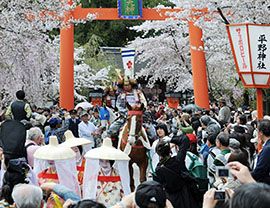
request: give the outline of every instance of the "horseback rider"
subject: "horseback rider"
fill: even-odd
[[[146,100],[142,91],[138,89],[137,82],[136,80],[127,78],[125,80],[121,78],[118,82],[118,86],[119,94],[117,97],[116,104],[117,111],[118,109],[119,116],[115,121],[115,122],[111,124],[110,128],[108,130],[108,136],[109,136],[113,139],[117,138],[118,136],[119,131],[126,121],[127,113],[128,109],[127,108],[127,103],[131,106],[144,104],[146,108],[147,104]]]

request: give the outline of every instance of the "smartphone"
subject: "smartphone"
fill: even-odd
[[[215,190],[214,199],[220,201],[224,201],[226,196],[225,191],[226,190],[217,190],[216,192]]]
[[[229,177],[230,173],[229,169],[225,167],[217,167],[216,171],[216,175],[219,177],[221,177],[225,178]]]

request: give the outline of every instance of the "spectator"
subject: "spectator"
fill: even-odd
[[[217,135],[220,131],[221,129],[219,123],[213,119],[209,116],[207,115],[203,115],[200,119],[201,125],[202,126],[198,128],[198,133],[197,131],[198,138],[200,143],[205,142],[206,137],[207,139],[207,134],[215,134]]]
[[[33,168],[34,162],[34,158],[33,156],[36,150],[42,145],[43,145],[44,141],[44,136],[40,128],[36,127],[33,127],[27,131],[27,139],[25,144],[25,148],[26,148],[28,164]]]
[[[269,184],[270,184],[270,156],[269,158],[270,152],[270,120],[263,119],[263,120],[259,122],[258,127],[258,140],[263,144],[263,148],[261,152],[259,153],[256,166],[253,172],[252,173],[253,178],[257,181],[262,182]]]
[[[268,208],[270,203],[270,186],[265,184],[259,183],[250,183],[252,184],[247,184],[242,186],[238,189],[235,192],[232,198],[230,205],[231,208],[245,207],[246,208],[259,208],[257,207],[264,208]]]
[[[211,168],[214,164],[214,163],[216,156],[220,154],[221,152],[221,150],[217,147],[216,146],[216,135],[214,134],[209,134],[207,140],[207,144],[209,147],[208,156],[207,154],[206,161],[207,165],[209,172],[208,170],[209,176],[209,182],[211,186],[213,184],[215,179],[214,177],[215,175],[210,170],[210,166]]]
[[[220,154],[219,154],[216,156],[212,166],[211,166],[209,170],[214,176],[216,173],[216,167],[219,166],[225,166],[227,163],[228,159],[230,155],[229,142],[229,138],[228,134],[222,132],[217,136],[216,141],[216,147],[220,149],[221,150]]]
[[[28,184],[20,184],[15,186],[12,193],[12,197],[17,208],[43,208],[43,195],[42,191],[40,187]]]
[[[164,187],[169,200],[172,203],[173,207],[177,207],[194,208],[199,207],[195,198],[195,193],[198,194],[198,189],[197,192],[193,188],[197,185],[193,178],[189,176],[185,163],[186,153],[189,147],[189,139],[184,134],[180,136],[174,137],[169,141],[163,140],[158,143],[156,147],[156,151],[160,157],[160,161],[157,166],[155,175],[153,177],[154,180],[162,184]],[[169,142],[176,144],[178,146],[179,150],[176,157],[171,157],[171,153],[170,146]]]
[[[226,107],[226,103],[225,99],[220,99],[219,101],[219,105],[220,109],[218,115],[218,119],[222,127],[227,124],[230,123],[231,113],[230,109],[227,105]]]
[[[93,123],[89,121],[89,115],[86,111],[82,111],[81,116],[81,121],[78,127],[79,133],[79,137],[88,139],[89,140],[92,142],[89,147],[92,148],[94,147],[95,143],[93,135],[97,128]],[[86,152],[86,149],[85,150]]]
[[[49,137],[54,135],[57,136],[58,142],[61,143],[64,141],[63,137],[66,130],[68,130],[69,124],[68,120],[63,122],[59,117],[52,117],[49,121],[50,128],[45,131],[45,144],[48,144],[49,142]]]
[[[155,181],[147,181],[142,183],[137,187],[137,189],[135,195],[135,201],[138,206],[142,208],[150,207],[157,208],[162,208],[166,206],[166,193],[163,188],[162,185]]]
[[[3,178],[3,184],[1,192],[1,197],[0,206],[8,207],[14,203],[13,199],[11,196],[13,189],[17,184],[22,183],[28,183],[26,175],[28,172],[30,168],[27,164],[25,158],[18,158],[20,159],[5,160],[5,164],[7,168]]]
[[[73,205],[72,206],[72,201],[69,205],[68,202],[62,206],[64,207],[62,208],[107,208],[104,205],[95,201],[87,199],[80,201],[77,203]]]
[[[30,105],[24,101],[25,97],[25,92],[22,90],[20,90],[16,92],[16,96],[17,100],[11,103],[12,104],[8,107],[6,112],[5,115],[7,118],[17,120],[19,121],[24,120],[30,120],[32,113],[32,111]]]
[[[166,140],[170,140],[168,129],[166,124],[162,123],[159,123],[156,128],[157,135],[158,139],[153,142],[151,149],[151,155],[152,161],[151,168],[152,170],[150,171],[154,172],[159,161],[159,157],[156,151],[156,147],[159,141]],[[176,152],[174,148],[173,150],[173,154],[176,155]]]
[[[80,121],[81,120],[77,118],[77,111],[75,110],[71,110],[70,113],[71,118],[67,121],[69,121],[69,131],[70,129],[75,137],[79,137],[78,128]]]

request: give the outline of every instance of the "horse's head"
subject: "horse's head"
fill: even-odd
[[[133,106],[133,107],[128,104],[127,103],[128,110],[128,114],[127,123],[129,131],[128,138],[127,142],[131,145],[134,145],[138,139],[139,137],[139,133],[140,133],[142,129],[143,117],[143,111],[144,105],[142,104],[137,105]]]

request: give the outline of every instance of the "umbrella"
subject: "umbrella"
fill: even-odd
[[[93,107],[93,105],[91,103],[87,102],[80,102],[82,103],[77,104],[75,108],[76,110],[80,107],[84,109],[84,110],[88,110],[88,109]]]
[[[186,112],[190,111],[195,112],[203,109],[201,108],[195,104],[189,104],[185,106],[181,109]]]

